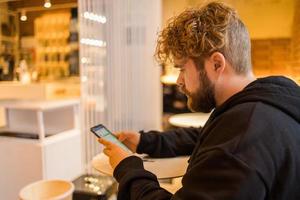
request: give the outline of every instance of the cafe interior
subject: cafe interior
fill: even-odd
[[[200,5],[208,0],[22,0],[0,0],[0,177],[0,199],[10,200],[23,199],[30,194],[30,188],[35,187],[46,193],[57,188],[55,180],[64,180],[66,190],[64,192],[75,200],[96,199],[116,199],[117,184],[103,159],[103,147],[89,129],[98,124],[103,124],[112,132],[123,130],[167,130],[180,127],[198,127],[204,125],[210,114],[204,113],[193,113],[187,108],[185,96],[178,89],[176,82],[179,72],[172,64],[159,65],[153,57],[158,33],[167,23],[169,18],[175,16],[187,8]],[[300,84],[300,1],[294,0],[222,0],[236,9],[250,31],[253,69],[256,77],[275,75],[287,76]],[[160,185],[173,193],[181,187],[181,175],[161,176]],[[177,160],[179,174],[186,166]],[[50,189],[43,185],[47,180],[54,184]]]

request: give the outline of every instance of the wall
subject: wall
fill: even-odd
[[[287,38],[287,39],[284,38],[280,39],[262,39],[252,40],[252,63],[254,68],[254,72],[256,76],[275,75],[284,74],[288,76],[292,76],[292,70],[290,66],[291,58],[291,39]]]
[[[239,0],[224,0],[222,1],[233,7],[237,10],[241,18],[249,29],[250,34],[253,39],[280,38],[291,37],[293,19],[294,7],[294,0]],[[210,2],[207,0],[163,0],[163,24],[165,24],[168,18],[183,11],[186,7],[193,6],[198,6],[206,2]]]
[[[162,15],[162,25],[165,26],[169,18],[170,19],[172,17],[177,15],[182,12],[185,8],[189,6],[189,1],[187,0],[163,0],[162,3],[162,10],[163,8]]]
[[[300,83],[300,1],[298,0],[297,0],[295,6],[294,24],[292,34],[292,60],[291,64],[293,67],[293,73],[298,74],[298,79]]]
[[[0,127],[4,127],[6,125],[5,112],[4,108],[2,107],[0,107]]]
[[[254,72],[258,76],[274,75],[277,74],[286,75],[300,81],[300,0],[250,0],[223,0],[223,1],[237,10],[241,18],[249,30],[252,43],[252,56]],[[165,24],[169,18],[183,11],[187,7],[198,6],[210,0],[163,0],[163,24]]]
[[[248,28],[252,39],[281,38],[287,38],[291,36],[293,20],[294,6],[294,0],[250,0],[225,0],[231,5],[236,9],[237,9],[240,16]]]

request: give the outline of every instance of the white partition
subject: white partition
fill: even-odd
[[[89,164],[93,157],[101,151],[101,147],[89,130],[91,126],[100,123],[104,124],[113,131],[122,130],[161,129],[162,102],[160,78],[160,68],[155,62],[153,57],[157,35],[159,29],[161,18],[161,1],[159,0],[89,0],[79,0],[80,32],[80,50],[81,88],[82,96],[81,100],[82,110],[82,129],[85,136],[84,141],[86,152],[86,156],[85,161]],[[88,171],[92,168],[87,167]]]

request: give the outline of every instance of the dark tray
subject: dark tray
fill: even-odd
[[[115,193],[117,189],[115,180],[111,177],[91,174],[84,174],[73,181],[73,182],[75,186],[75,190],[73,194],[73,200],[107,200],[109,197]],[[95,187],[99,187],[98,191],[93,190],[90,186],[91,184]]]
[[[39,139],[39,135],[38,134],[26,133],[11,132],[9,131],[1,131],[0,134],[0,138],[1,136],[10,137],[22,138],[27,139]],[[45,137],[47,137],[50,135],[45,135]]]

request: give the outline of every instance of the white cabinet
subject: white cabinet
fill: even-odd
[[[0,101],[0,106],[5,108],[6,126],[0,133],[0,193],[1,199],[12,200],[17,199],[18,193],[20,189],[29,183],[42,179],[54,179],[56,178],[68,180],[72,180],[81,175],[83,171],[82,142],[79,126],[79,101],[75,100],[66,100],[62,101]]]

